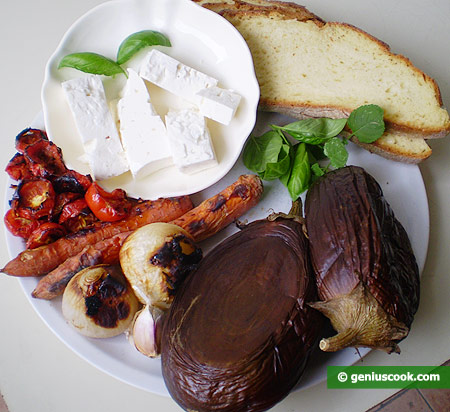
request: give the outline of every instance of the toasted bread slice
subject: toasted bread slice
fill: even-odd
[[[440,91],[435,81],[418,69],[406,57],[392,53],[386,44],[361,30],[345,23],[327,23],[298,4],[264,0],[232,1],[218,1],[195,0],[200,4],[219,13],[233,24],[247,41],[254,60],[255,68],[261,91],[260,109],[279,112],[299,118],[312,117],[347,117],[356,107],[369,103],[379,104],[384,110],[387,128],[384,136],[373,144],[360,144],[366,149],[392,159],[416,163],[428,157],[432,151],[423,139],[445,137],[450,131],[450,121],[448,113],[442,106]]]

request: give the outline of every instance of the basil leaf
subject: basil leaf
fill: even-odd
[[[289,152],[290,166],[286,172],[286,173],[279,177],[280,182],[287,188],[290,177],[291,176],[292,166],[294,162],[295,154],[295,150],[294,146],[290,145],[289,148]]]
[[[243,156],[243,163],[248,169],[259,174],[265,172],[267,163],[277,163],[279,155],[283,145],[283,140],[277,132],[273,131],[269,131],[259,137],[251,136],[244,149]]]
[[[314,118],[316,119],[308,119],[297,121],[279,128],[289,134],[296,139],[302,142],[315,145],[323,143],[330,138],[339,134],[345,126],[347,119]]]
[[[286,144],[283,144],[279,153],[278,160],[276,163],[271,162],[266,164],[266,168],[264,172],[261,176],[262,179],[267,180],[273,180],[281,177],[286,174],[289,170],[291,165],[290,150],[290,146]]]
[[[371,104],[362,106],[354,110],[350,115],[347,122],[348,125],[352,131],[353,135],[357,137],[360,142],[367,143],[371,143],[377,140],[384,133],[385,127],[383,119],[384,112],[382,108],[376,105]]]
[[[151,30],[143,30],[130,35],[120,44],[117,55],[117,63],[122,64],[126,62],[132,58],[137,52],[146,47],[157,45],[171,47],[170,40],[166,36],[159,32]]]
[[[307,190],[310,184],[311,176],[311,172],[308,155],[305,143],[301,143],[297,145],[292,170],[287,186],[290,196],[293,201],[297,200],[302,193]]]
[[[336,168],[340,168],[345,166],[347,162],[348,158],[348,153],[342,140],[336,137],[326,142],[324,146],[324,153],[330,160],[331,165]]]
[[[96,53],[86,52],[82,52],[80,53],[75,53],[67,55],[60,61],[58,68],[67,67],[73,68],[87,73],[110,76],[113,76],[117,74],[126,74],[122,68],[117,63],[110,59]]]
[[[324,169],[317,163],[315,163],[311,165],[311,170],[315,176],[319,177],[324,175],[325,173]]]

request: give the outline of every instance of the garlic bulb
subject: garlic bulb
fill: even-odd
[[[135,294],[124,276],[119,265],[99,265],[84,269],[75,275],[68,284],[64,292],[62,302],[62,312],[65,319],[83,335],[94,338],[109,338],[120,334],[127,330],[140,306]]]
[[[175,291],[178,286],[189,273],[195,268],[202,257],[202,250],[197,247],[192,238],[185,230],[174,224],[158,222],[146,225],[138,229],[127,238],[120,251],[120,263],[124,273],[141,303],[159,308],[164,310],[169,308]]]
[[[135,346],[137,350],[146,356],[152,358],[160,356],[160,331],[162,316],[166,313],[162,310],[151,306],[146,306],[138,312],[135,317],[132,325],[130,329],[129,341]]]

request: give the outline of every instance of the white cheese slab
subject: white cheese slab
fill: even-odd
[[[102,180],[121,175],[130,169],[122,146],[117,128],[108,106],[102,82],[100,76],[94,75],[87,76],[68,80],[62,83],[63,90],[76,124],[85,152],[85,158],[89,164],[94,180]]]
[[[209,131],[207,127],[205,118],[197,111],[187,109],[183,109],[178,111],[169,111],[165,118],[169,141],[172,152],[174,163],[182,173],[193,174],[206,169],[218,165]]]
[[[149,93],[144,81],[134,70],[128,69],[128,79],[123,93],[123,97],[118,101],[117,108],[121,138],[132,174],[137,179],[142,178],[161,169],[173,164],[171,151],[169,146],[166,129],[164,123],[155,110],[151,102]]]
[[[201,114],[206,117],[219,122],[225,125],[229,124],[234,116],[241,100],[241,96],[237,93],[231,90],[224,89],[216,86],[213,86],[202,89],[196,93],[199,98],[198,106]]]
[[[199,71],[182,63],[170,56],[156,49],[152,49],[146,56],[142,62],[140,68],[139,73],[141,77],[172,93],[193,103],[198,103],[198,99],[197,92],[203,89],[217,85],[218,80]]]

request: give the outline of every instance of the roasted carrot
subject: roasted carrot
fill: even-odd
[[[192,235],[196,241],[203,240],[213,235],[224,228],[251,208],[259,201],[263,191],[261,180],[256,175],[242,175],[232,184],[216,195],[204,201],[195,208],[189,211],[179,218],[170,222],[182,227]],[[119,262],[119,249],[130,232],[126,232],[112,238],[104,240],[86,248],[77,255],[70,258],[40,280],[32,294],[34,298],[51,299],[63,293],[65,287],[70,280],[77,272],[85,267],[102,263],[111,264]]]
[[[193,208],[192,200],[186,196],[175,198],[162,198],[152,201],[143,201],[137,205],[137,211],[121,221],[96,225],[59,239],[52,243],[33,249],[23,251],[0,271],[13,276],[38,276],[46,274],[64,262],[68,258],[77,254],[86,246],[91,245],[120,233],[134,230],[146,224],[159,221],[168,222],[177,218]]]
[[[124,240],[133,232],[129,231],[120,233],[110,238],[98,242],[93,245],[88,245],[79,253],[67,259],[56,268],[41,278],[36,287],[32,293],[32,297],[43,299],[50,300],[62,294],[69,281],[73,276],[84,268],[100,264],[116,264],[119,260],[119,252]]]
[[[254,206],[259,200],[263,192],[263,186],[260,178],[256,175],[241,175],[238,180],[216,195],[204,201],[198,206],[171,222],[181,227],[193,236],[194,240],[198,242],[211,236],[223,229]]]

